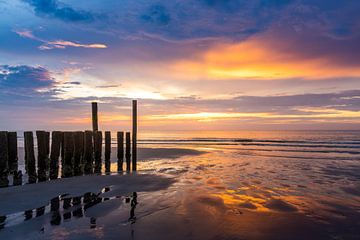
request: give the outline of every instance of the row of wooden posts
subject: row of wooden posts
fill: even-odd
[[[34,148],[34,137],[32,131],[24,131],[25,170],[28,175],[28,182],[31,183],[45,181],[49,179],[57,179],[59,176],[59,159],[61,155],[61,177],[66,177],[77,176],[85,174],[100,173],[102,168],[102,156],[103,136],[102,131],[98,131],[98,117],[97,104],[95,101],[92,105],[92,115],[93,131],[81,131],[71,132],[53,131],[51,134],[51,147],[50,144],[50,132],[44,131],[36,131],[37,145],[37,165],[36,162]],[[22,172],[18,170],[18,157],[17,132],[0,131],[0,187],[9,186],[8,175],[13,174],[13,185],[22,185]],[[137,171],[137,102],[133,99],[133,118],[132,145],[130,132],[117,132],[117,171],[122,172],[124,159],[126,160],[126,171],[130,171],[132,166],[133,171]],[[105,145],[104,152],[105,172],[110,172],[111,142],[111,132],[106,130],[104,139]]]

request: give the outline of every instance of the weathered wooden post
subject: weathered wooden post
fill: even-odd
[[[38,155],[37,159],[38,175],[38,179],[40,182],[48,180],[47,179],[47,172],[46,170],[48,158],[48,147],[49,143],[46,141],[50,139],[47,137],[47,133],[44,131],[36,131],[37,141]]]
[[[51,150],[50,159],[50,179],[56,179],[58,178],[59,166],[59,158],[61,149],[61,145],[63,137],[63,133],[59,131],[53,131],[52,134]]]
[[[61,145],[61,163],[62,167],[64,163],[64,154],[65,156],[64,149],[64,132],[62,132]]]
[[[46,144],[46,152],[47,156],[46,165],[46,172],[49,173],[50,165],[50,157],[49,159],[50,151],[50,132],[45,132]]]
[[[126,151],[125,155],[126,161],[126,170],[129,171],[130,171],[131,159],[131,147],[130,132],[126,132]]]
[[[92,121],[93,131],[98,131],[98,107],[97,102],[92,102]]]
[[[84,144],[84,132],[79,131],[74,133],[74,154],[73,158],[74,170],[74,174],[75,176],[82,175],[83,173],[83,160]]]
[[[17,133],[15,132],[8,132],[7,136],[8,144],[8,164],[9,172],[13,173],[17,172],[18,168],[18,158],[17,139]]]
[[[101,172],[102,162],[102,132],[100,131],[95,131],[94,134],[94,157],[95,167],[94,169],[96,173],[100,173]]]
[[[117,160],[118,158],[117,164],[118,168],[118,172],[123,171],[123,167],[124,153],[124,133],[122,132],[117,132]]]
[[[111,152],[111,133],[110,131],[106,131],[105,134],[105,170],[106,172],[110,172],[110,168],[111,162],[110,164]]]
[[[132,103],[132,170],[136,171],[137,169],[137,100],[133,100]]]
[[[93,132],[91,131],[85,131],[84,138],[84,154],[83,158],[84,164],[84,172],[85,174],[89,174],[93,173]]]
[[[72,132],[64,132],[64,158],[62,168],[62,177],[69,177],[73,176],[73,162],[74,144],[74,136],[73,138],[74,133]]]
[[[9,183],[8,178],[8,139],[7,135],[8,133],[4,131],[1,131],[0,134],[0,187],[7,187]]]
[[[24,138],[25,154],[25,158],[26,170],[28,174],[29,177],[28,182],[31,183],[35,183],[37,178],[36,173],[35,160],[34,149],[33,132],[24,132]]]

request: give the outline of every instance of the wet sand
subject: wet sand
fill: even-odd
[[[310,160],[300,155],[287,154],[277,157],[259,154],[260,151],[239,150],[238,146],[219,146],[199,145],[195,147],[172,148],[160,149],[150,148],[141,150],[137,178],[131,175],[97,176],[57,180],[60,184],[43,183],[50,187],[43,187],[39,184],[11,189],[0,189],[1,196],[7,196],[0,201],[0,209],[7,217],[0,232],[0,239],[157,239],[358,239],[360,232],[360,174],[360,164],[358,159],[334,158],[330,159],[326,157]],[[39,201],[28,201],[20,207],[11,206],[11,202],[18,206],[17,202],[26,201],[27,197],[20,198],[20,189],[28,188]],[[53,212],[51,203],[53,197],[58,197],[59,206]],[[112,158],[111,170],[116,170],[116,159]],[[27,210],[28,220],[24,211]],[[273,155],[280,153],[272,151]],[[29,209],[32,215],[29,219]]]

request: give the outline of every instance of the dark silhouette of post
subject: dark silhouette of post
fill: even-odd
[[[72,177],[73,175],[73,163],[74,143],[74,133],[72,132],[64,132],[64,156],[62,168],[62,177]]]
[[[98,131],[98,107],[97,102],[92,102],[92,121],[93,131]]]
[[[49,143],[46,141],[50,139],[47,137],[47,133],[44,131],[36,131],[37,141],[38,158],[37,159],[38,175],[38,179],[40,182],[45,181],[47,180],[47,176],[46,169],[48,158],[48,147]]]
[[[29,177],[28,182],[31,183],[35,183],[37,178],[36,173],[35,160],[34,149],[33,132],[24,132],[24,138],[25,154],[25,158],[26,172],[27,172]]]
[[[14,174],[18,169],[18,158],[17,139],[17,133],[15,132],[9,132],[7,133],[8,147],[8,166],[9,172]]]
[[[85,131],[84,138],[84,154],[83,158],[84,164],[84,172],[85,174],[89,174],[93,173],[93,145],[94,147],[93,140],[93,132],[91,131]]]
[[[117,164],[118,168],[118,172],[123,171],[123,167],[124,153],[124,132],[117,132],[117,157],[118,161]]]
[[[45,132],[46,144],[46,152],[47,156],[46,165],[46,172],[49,173],[50,165],[50,157],[49,159],[50,151],[50,132]]]
[[[101,131],[98,131],[94,132],[94,151],[95,169],[94,167],[95,173],[99,173],[101,172],[102,162],[102,133]]]
[[[133,100],[132,103],[132,170],[136,171],[137,169],[137,100]]]
[[[8,133],[4,131],[1,131],[0,134],[0,187],[7,187],[9,183],[8,178],[8,136],[7,138]]]
[[[131,145],[130,132],[126,132],[126,149],[125,153],[126,163],[126,170],[129,171],[130,171],[131,159]]]
[[[61,145],[63,137],[63,133],[59,131],[53,131],[52,134],[51,148],[50,161],[50,179],[56,179],[58,178],[59,166],[59,158],[61,149]]]
[[[74,133],[74,154],[73,159],[74,175],[77,176],[82,175],[83,173],[83,161],[84,143],[84,132],[78,131]]]
[[[111,150],[111,133],[110,131],[106,131],[105,134],[105,170],[106,172],[110,172],[110,166]]]

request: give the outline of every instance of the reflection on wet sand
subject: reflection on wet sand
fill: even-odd
[[[101,194],[111,191],[109,187],[105,187],[101,192],[96,194],[88,192],[82,196],[72,197],[67,197],[68,194],[61,195],[50,200],[49,205],[39,207],[31,210],[27,210],[23,212],[15,213],[5,216],[0,216],[0,229],[20,224],[23,222],[46,215],[50,215],[50,225],[56,226],[69,221],[73,218],[82,218],[89,215],[90,222],[89,224],[90,228],[96,228],[96,224],[97,218],[91,213],[87,214],[89,209],[101,203],[111,200],[116,200],[130,204],[130,212],[129,223],[135,223],[136,219],[135,214],[135,210],[137,203],[137,193],[133,192],[130,196],[101,197]],[[105,212],[101,212],[99,215],[103,216]]]

